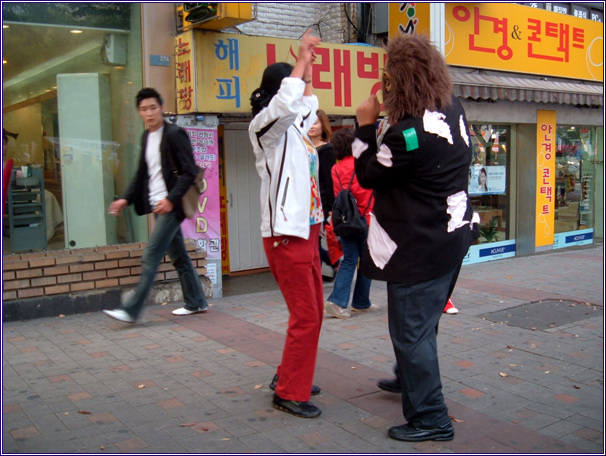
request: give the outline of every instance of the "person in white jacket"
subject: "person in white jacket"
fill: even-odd
[[[286,63],[275,63],[265,68],[260,87],[250,95],[253,117],[249,127],[249,134],[256,160],[256,167],[261,180],[261,231],[268,263],[284,297],[290,316],[281,363],[270,385],[274,392],[273,407],[300,417],[311,418],[319,416],[322,411],[309,401],[311,394],[318,394],[321,390],[312,384],[323,315],[323,287],[318,246],[323,213],[319,188],[317,151],[307,133],[317,118],[318,100],[312,93],[312,63],[315,57],[314,49],[321,42],[319,37],[311,36],[309,30],[302,36],[297,63],[293,67]]]

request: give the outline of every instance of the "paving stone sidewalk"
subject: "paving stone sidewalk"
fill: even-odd
[[[453,298],[460,314],[442,316],[438,341],[444,393],[455,428],[454,441],[406,444],[387,437],[387,428],[404,423],[399,396],[379,390],[375,381],[392,375],[393,353],[387,329],[386,289],[383,283],[373,282],[371,296],[379,311],[354,314],[347,320],[324,317],[315,381],[323,391],[312,399],[323,411],[318,419],[300,419],[272,408],[269,384],[281,356],[288,315],[281,294],[275,290],[212,300],[209,312],[186,317],[172,316],[173,305],[148,307],[140,325],[123,325],[97,313],[3,323],[2,454],[69,453],[119,454],[125,453],[204,454],[233,453],[287,453],[372,454],[393,453],[604,454],[604,345],[603,292],[604,266],[602,244],[463,267]],[[326,297],[333,286],[326,284]]]

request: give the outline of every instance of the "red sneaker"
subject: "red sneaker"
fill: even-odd
[[[459,312],[457,308],[454,305],[451,298],[450,300],[450,297],[443,311],[444,313],[451,314],[456,314]]]

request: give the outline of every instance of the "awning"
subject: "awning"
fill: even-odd
[[[578,106],[603,107],[604,85],[549,81],[535,79],[452,72],[452,76],[454,84],[455,96],[477,100],[493,100],[526,101],[530,102],[566,104]]]

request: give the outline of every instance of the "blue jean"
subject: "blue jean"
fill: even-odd
[[[178,274],[185,304],[185,308],[192,310],[207,308],[208,304],[201,285],[199,277],[195,270],[185,247],[183,235],[180,227],[181,223],[173,212],[156,216],[156,224],[143,252],[141,263],[142,269],[140,279],[133,296],[123,307],[133,318],[137,319],[142,311],[145,301],[151,291],[159,265],[166,252]]]
[[[358,267],[359,260],[366,247],[367,234],[359,237],[340,238],[344,255],[334,281],[334,288],[327,300],[343,308],[348,308],[351,289],[354,273],[357,271],[355,284],[352,301],[352,307],[356,309],[368,309],[371,305],[369,295],[370,291],[371,281],[363,275]]]

